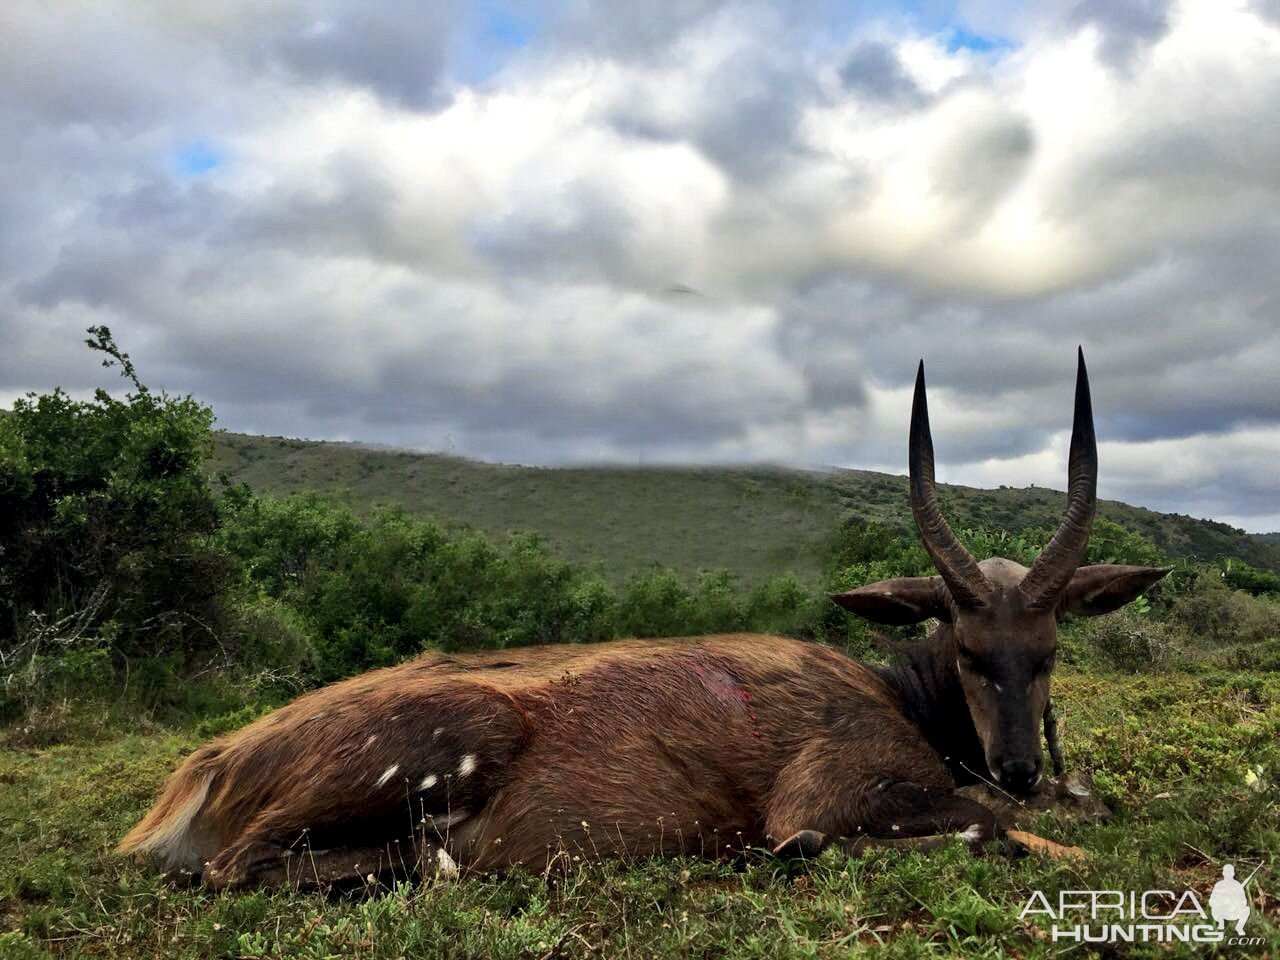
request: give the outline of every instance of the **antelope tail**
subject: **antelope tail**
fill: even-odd
[[[184,869],[199,873],[208,854],[208,827],[200,822],[200,814],[206,800],[215,771],[209,765],[204,751],[198,751],[171,775],[164,785],[161,796],[145,816],[118,844],[117,854],[145,854],[162,864],[166,871]]]

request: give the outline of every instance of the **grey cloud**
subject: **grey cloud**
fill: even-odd
[[[754,48],[731,53],[700,79],[697,104],[690,117],[676,120],[656,114],[639,90],[637,99],[615,105],[606,115],[611,126],[624,135],[665,142],[691,141],[722,169],[741,180],[758,183],[779,170],[804,149],[798,141],[797,127],[804,108],[820,100],[817,82],[797,71],[795,64],[781,60],[768,48]]]
[[[385,0],[356,5],[327,0],[270,0],[252,5],[198,2],[156,11],[151,3],[65,3],[53,5],[17,0],[0,11],[0,31],[23,40],[9,45],[0,66],[0,97],[39,117],[135,132],[164,121],[175,110],[217,112],[223,108],[212,92],[234,82],[245,69],[260,77],[273,74],[292,82],[362,87],[401,106],[424,109],[440,105],[448,94],[443,85],[452,40],[472,13],[456,0]]]
[[[133,275],[141,266],[135,249],[114,242],[109,248],[100,243],[90,244],[73,244],[64,250],[57,266],[34,281],[20,283],[15,287],[19,302],[47,308],[70,300],[93,306],[107,304],[126,305],[133,299],[132,290],[136,282]],[[147,268],[154,268],[154,263],[148,263]]]
[[[1099,54],[1105,62],[1113,66],[1125,66],[1138,51],[1158,41],[1167,31],[1169,24],[1168,13],[1171,0],[1083,0],[1071,10],[1067,21],[1073,25],[1092,24],[1099,30],[1101,36]]]
[[[503,275],[533,275],[557,282],[594,282],[605,279],[642,287],[662,283],[662,277],[653,275],[648,265],[638,259],[633,235],[638,225],[634,213],[626,209],[619,197],[600,184],[568,184],[559,194],[557,203],[535,210],[521,210],[495,217],[487,217],[474,224],[471,232],[474,249]]]
[[[265,249],[285,248],[318,256],[355,256],[410,265],[420,264],[427,259],[439,232],[430,217],[419,217],[410,225],[399,215],[397,188],[375,163],[353,153],[340,153],[325,160],[323,186],[283,184],[257,204],[232,206],[222,228],[224,243],[242,242]]]
[[[109,322],[150,380],[166,387],[176,384],[214,403],[224,424],[329,437],[345,428],[361,438],[395,441],[395,435],[419,436],[422,423],[446,423],[448,431],[481,444],[511,432],[513,422],[542,449],[538,459],[579,459],[595,450],[688,451],[731,442],[756,424],[794,420],[802,414],[804,397],[798,376],[766,355],[757,357],[731,333],[732,319],[700,298],[682,298],[682,302],[547,295],[535,284],[498,299],[486,294],[480,313],[468,318],[458,313],[472,295],[467,288],[443,289],[419,279],[406,290],[390,285],[355,300],[333,299],[322,282],[309,289],[276,294],[264,290],[288,263],[277,257],[240,272],[242,300],[259,304],[236,316],[222,282],[194,291],[180,328],[141,323],[131,315],[113,315]],[[163,291],[153,291],[154,300],[136,314],[173,316],[182,308]],[[611,332],[606,339],[588,332],[594,324]],[[64,343],[67,355],[74,354],[79,338]],[[279,411],[298,417],[290,428]]]
[[[983,116],[971,127],[964,130],[933,165],[933,179],[940,192],[966,205],[966,215],[962,218],[965,231],[979,227],[996,202],[1015,187],[1031,161],[1035,144],[1031,125],[1025,118],[996,110]]]
[[[878,41],[865,41],[855,49],[838,72],[845,89],[874,101],[907,107],[918,106],[926,101],[924,93],[903,66],[896,53],[889,45]]]
[[[192,78],[207,78],[206,64],[186,55],[180,47],[164,43],[155,26],[137,9],[70,3],[49,5],[19,0],[0,7],[0,35],[6,36],[5,55],[0,58],[0,102],[9,121],[16,116],[47,125],[82,124],[136,135],[159,121],[190,91]]]
[[[606,56],[651,58],[691,27],[705,20],[730,4],[727,0],[676,0],[663,4],[634,3],[627,0],[573,0],[569,3],[544,5],[543,15],[551,22],[556,40],[560,45],[584,48]]]
[[[1256,528],[1264,526],[1271,530],[1278,526],[1275,468],[1276,445],[1274,441],[1269,449],[1245,450],[1246,443],[1209,435],[1201,435],[1182,442],[1176,454],[1179,469],[1164,469],[1154,453],[1151,458],[1154,462],[1112,464],[1110,472],[1111,495],[1132,502],[1140,502],[1154,509],[1212,518],[1232,517]],[[1224,459],[1230,460],[1231,469],[1223,471],[1220,466]],[[1187,469],[1195,472],[1195,479],[1188,479]]]
[[[711,109],[704,112],[694,138],[704,152],[725,169],[744,179],[753,180],[767,176],[785,162],[794,161],[797,150],[796,129],[802,109],[815,98],[814,86],[811,81],[758,55],[739,54],[730,58],[715,71],[707,83],[714,92]]]
[[[432,0],[426,3],[401,0],[354,4],[311,0],[279,17],[275,30],[254,39],[254,53],[303,79],[362,86],[406,107],[430,108],[441,103],[440,83],[445,69],[448,43],[462,7],[452,0]]]

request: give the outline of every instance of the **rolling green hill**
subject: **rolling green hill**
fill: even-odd
[[[359,510],[387,503],[474,527],[498,538],[516,530],[536,530],[568,558],[599,564],[605,574],[617,580],[653,562],[688,573],[719,568],[731,570],[748,582],[788,570],[803,574],[818,570],[824,542],[841,521],[856,517],[909,526],[905,477],[859,470],[804,471],[772,467],[595,467],[545,468],[489,464],[442,455],[391,451],[353,444],[217,433],[214,469],[261,492],[285,494],[311,490],[338,495]],[[1150,537],[1172,555],[1209,559],[1225,554],[1280,570],[1280,542],[1251,536],[1224,524],[1104,500],[1100,514]],[[1017,529],[1057,525],[1065,494],[1041,488],[987,490],[943,485],[943,499],[953,523]]]

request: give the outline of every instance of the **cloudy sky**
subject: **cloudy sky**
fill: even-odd
[[[370,441],[520,463],[766,461],[904,470],[909,389],[918,357],[926,358],[941,478],[981,485],[1064,485],[1075,345],[1083,343],[1092,373],[1104,495],[1265,531],[1280,528],[1280,2],[925,0],[904,3],[586,2],[251,0],[4,0],[0,21],[0,404],[58,383],[77,393],[111,381],[81,342],[87,324],[108,323],[149,383],[209,401],[225,429]]]

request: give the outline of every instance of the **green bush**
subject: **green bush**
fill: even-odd
[[[1221,571],[1210,568],[1196,572],[1190,588],[1173,600],[1168,617],[1186,630],[1197,645],[1210,649],[1239,644],[1253,644],[1280,638],[1280,603],[1233,588]]]
[[[393,663],[429,647],[459,650],[606,639],[617,635],[622,622],[637,619],[620,615],[619,600],[598,575],[555,557],[538,535],[519,534],[498,545],[468,530],[451,530],[434,521],[413,516],[400,509],[380,510],[367,520],[358,518],[348,508],[310,495],[282,499],[254,497],[240,489],[225,498],[223,522],[215,540],[234,560],[241,591],[287,606],[294,619],[288,624],[297,646],[310,648],[314,676],[327,680],[369,667]],[[682,622],[687,626],[694,607],[687,607]]]
[[[79,402],[60,389],[16,400],[11,414],[0,420],[0,645],[18,660],[66,646],[68,631],[88,639],[109,620],[118,627],[112,636],[112,654],[118,657],[152,656],[214,647],[225,568],[223,558],[203,544],[215,523],[217,509],[202,468],[211,450],[212,411],[191,398],[152,393],[140,382],[127,354],[117,348],[107,327],[93,327],[88,346],[107,355],[104,366],[118,366],[132,388],[122,401],[99,389],[92,400]]]
[[[655,568],[650,571],[632,577],[620,592],[617,628],[622,636],[678,636],[689,632],[688,628],[695,617],[694,598],[687,585],[677,573],[668,569]]]
[[[1227,558],[1219,561],[1222,581],[1232,589],[1241,590],[1256,596],[1265,596],[1280,597],[1280,573],[1268,570],[1262,570],[1233,559]]]
[[[1109,668],[1130,672],[1159,672],[1170,668],[1181,661],[1185,647],[1185,637],[1176,624],[1158,620],[1140,610],[1125,609],[1086,621],[1081,633],[1072,637],[1078,644],[1081,638],[1085,648],[1084,655],[1071,658],[1082,665]],[[1068,646],[1077,651],[1079,647],[1068,641]]]
[[[829,611],[844,616],[828,599],[825,594],[790,573],[761,583],[751,590],[746,599],[745,619],[752,629],[764,632],[801,637],[828,636],[824,625]]]
[[[227,615],[228,637],[234,642],[237,662],[251,667],[261,679],[274,675],[281,684],[297,686],[303,678],[314,673],[316,652],[310,626],[297,610],[281,600],[263,594],[251,595],[247,592],[229,603]]]

